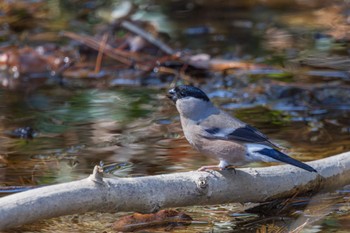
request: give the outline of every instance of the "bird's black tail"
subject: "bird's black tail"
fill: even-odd
[[[316,170],[312,167],[304,163],[292,158],[285,154],[275,149],[271,148],[265,148],[258,151],[255,151],[261,154],[282,162],[295,166],[310,172],[316,172],[317,174],[317,170]]]

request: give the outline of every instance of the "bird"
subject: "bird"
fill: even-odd
[[[317,172],[314,168],[285,154],[281,150],[280,146],[272,142],[269,138],[252,126],[232,116],[214,105],[206,94],[199,88],[189,85],[180,85],[168,90],[167,97],[174,102],[179,113],[181,124],[185,137],[190,144],[201,153],[219,161],[218,165],[203,166],[197,170],[201,171],[214,170],[223,170],[245,165],[249,163],[258,161],[269,162],[280,162],[289,164],[305,170],[309,172]]]

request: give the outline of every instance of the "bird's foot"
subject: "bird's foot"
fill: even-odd
[[[237,173],[237,172],[234,166],[227,166],[222,169],[220,170],[233,170],[236,175]]]
[[[208,166],[203,166],[198,169],[197,170],[197,171],[201,171],[214,170],[223,170],[217,165],[210,165]]]
[[[223,168],[217,165],[210,165],[208,166],[204,166],[200,167],[197,171],[201,171],[214,170],[233,170],[235,174],[237,173],[235,167],[233,166],[229,166],[223,167]]]

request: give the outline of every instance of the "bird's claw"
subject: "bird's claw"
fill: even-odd
[[[233,170],[236,175],[237,173],[237,172],[234,166],[227,166],[221,170]]]
[[[223,168],[217,165],[210,165],[208,166],[203,166],[198,169],[197,170],[197,171],[201,171],[216,170],[232,170],[233,168],[234,173],[237,174],[237,172],[234,166],[229,166],[223,167]]]

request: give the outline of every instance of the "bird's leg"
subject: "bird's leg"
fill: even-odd
[[[207,166],[203,166],[201,167],[196,171],[200,171],[215,170],[223,170],[217,165],[211,165]]]

